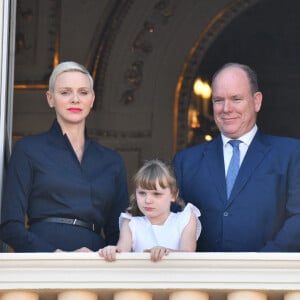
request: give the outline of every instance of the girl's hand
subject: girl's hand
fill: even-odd
[[[150,256],[151,260],[155,262],[161,260],[164,256],[168,255],[171,251],[172,250],[165,247],[159,246],[157,246],[150,249],[145,249],[144,252],[150,252]]]
[[[121,251],[116,247],[118,246],[106,246],[98,251],[99,255],[105,259],[107,261],[115,261],[116,259],[116,253]]]

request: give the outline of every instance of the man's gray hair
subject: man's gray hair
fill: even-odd
[[[255,71],[247,65],[243,64],[230,62],[231,63],[227,63],[220,68],[220,69],[215,72],[212,78],[212,87],[215,79],[218,74],[225,69],[230,68],[237,68],[243,70],[246,74],[248,78],[250,87],[252,94],[257,93],[255,92],[259,91],[257,75]]]

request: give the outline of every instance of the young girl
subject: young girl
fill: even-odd
[[[126,213],[121,213],[119,221],[120,227],[120,235],[119,240],[116,246],[108,246],[99,250],[99,254],[107,261],[114,261],[116,256],[116,252],[150,252],[151,261],[157,261],[172,251],[192,252],[196,250],[196,243],[201,231],[201,224],[199,220],[200,212],[196,207],[191,204],[187,204],[182,212],[175,213],[171,212],[171,202],[178,202],[178,189],[173,168],[168,164],[156,159],[146,162],[136,174],[133,179],[133,183],[135,188],[135,192],[131,197],[130,207],[128,208]]]

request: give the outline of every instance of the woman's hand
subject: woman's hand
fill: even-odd
[[[90,249],[86,247],[84,247],[74,250],[74,252],[92,252],[92,250],[90,250]]]
[[[117,246],[106,246],[98,251],[99,255],[105,259],[107,261],[115,261],[116,259],[116,253],[120,251]]]
[[[89,249],[90,248],[84,247],[77,249],[73,251],[65,251],[60,249],[56,249],[54,252],[93,252]]]

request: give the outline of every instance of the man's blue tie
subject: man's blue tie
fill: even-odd
[[[227,184],[227,198],[229,198],[230,194],[232,189],[237,175],[239,170],[240,164],[240,155],[239,144],[242,142],[239,140],[230,140],[229,142],[233,148],[233,152],[228,169],[227,174],[226,180]]]

